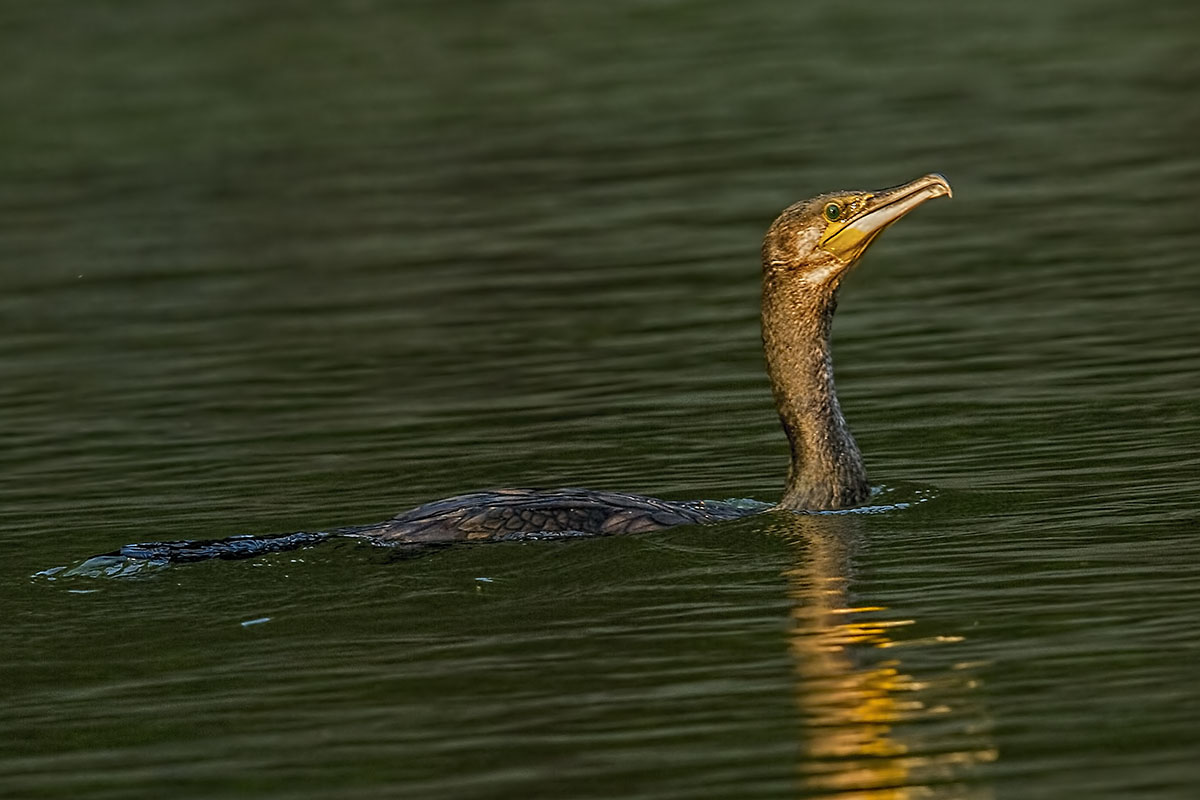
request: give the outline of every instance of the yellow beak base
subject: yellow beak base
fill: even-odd
[[[866,195],[860,195],[858,199],[863,204],[846,218],[831,223],[819,243],[819,247],[847,264],[852,264],[860,258],[871,243],[882,231],[920,205],[931,199],[943,196],[952,197],[952,189],[944,177],[937,173],[927,175],[912,182]]]

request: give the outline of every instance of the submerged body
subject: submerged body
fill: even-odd
[[[480,541],[528,538],[532,535],[567,535],[580,534],[603,535],[642,533],[685,524],[707,524],[739,518],[752,512],[740,506],[712,501],[670,501],[624,493],[567,488],[554,490],[512,489],[467,494],[429,503],[403,513],[374,529],[371,535],[380,540],[401,543],[431,543],[461,541]]]
[[[771,507],[765,504],[701,501],[670,501],[626,493],[568,488],[547,490],[533,489],[505,489],[454,496],[419,506],[382,523],[323,532],[302,532],[264,537],[251,535],[212,540],[188,540],[127,545],[111,555],[150,560],[184,562],[221,558],[236,559],[309,546],[330,538],[357,538],[390,545],[442,545],[463,542],[503,541],[644,533],[687,524],[710,524],[745,517]]]
[[[939,175],[928,175],[910,183],[876,192],[838,192],[788,207],[772,224],[763,242],[762,339],[775,402],[790,448],[790,463],[784,494],[776,508],[795,511],[835,510],[862,504],[868,497],[869,485],[862,457],[842,414],[834,387],[830,335],[840,282],[882,230],[927,200],[952,194],[948,183]],[[411,545],[639,533],[687,524],[708,524],[739,518],[769,508],[710,501],[669,501],[623,493],[574,489],[511,489],[462,495],[422,505],[379,524],[327,532],[306,532],[264,537],[247,536],[208,541],[156,542],[124,546],[115,556],[186,562],[211,558],[238,558],[301,547],[335,536],[361,538],[386,544]]]

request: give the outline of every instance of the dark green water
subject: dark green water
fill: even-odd
[[[547,798],[1192,798],[1200,781],[1200,199],[1198,6],[1190,2],[835,3],[699,2],[273,3],[8,3],[0,13],[0,789],[2,797]],[[465,547],[411,559],[348,542],[248,561],[145,570],[126,578],[71,578],[56,570],[131,541],[301,530],[371,522],[433,498],[499,485],[583,485],[677,498],[778,497],[786,458],[761,364],[757,333],[758,241],[783,205],[832,188],[888,186],[934,169],[950,177],[957,198],[929,204],[882,238],[844,290],[834,338],[842,402],[887,509],[843,516],[777,517],[628,538]]]

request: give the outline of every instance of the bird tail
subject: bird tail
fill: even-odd
[[[269,536],[242,535],[213,540],[188,540],[126,544],[118,550],[104,555],[145,561],[185,563],[214,559],[239,559],[250,558],[270,553],[297,549],[320,543],[334,536],[353,535],[348,531],[339,530],[328,532],[299,532]]]

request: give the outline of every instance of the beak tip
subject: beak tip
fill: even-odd
[[[943,194],[948,198],[953,198],[953,190],[946,178],[940,173],[931,173],[925,176],[926,180],[930,181],[933,186],[941,188]]]

